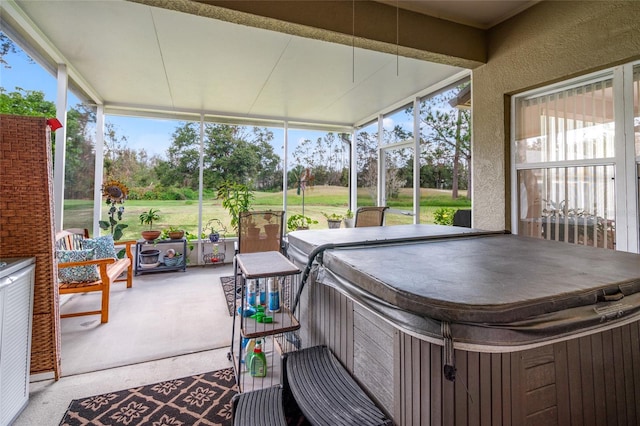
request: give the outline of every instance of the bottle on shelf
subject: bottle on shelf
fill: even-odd
[[[266,356],[262,350],[262,341],[258,339],[253,349],[253,353],[248,362],[248,367],[250,375],[254,377],[265,377],[267,373],[267,367]]]
[[[259,284],[258,283],[259,291],[259,304],[263,306],[265,306],[267,297],[266,283],[264,278],[262,278],[258,280]]]
[[[280,290],[278,280],[272,277],[269,277],[267,282],[268,292],[268,297],[269,301],[268,304],[268,308],[270,312],[280,312]]]
[[[252,279],[248,280],[247,281],[247,291],[246,295],[247,299],[247,304],[248,306],[252,306],[256,305],[256,299],[257,285],[256,280]]]
[[[245,359],[243,360],[246,368],[248,372],[251,361],[252,356],[253,357],[256,340],[254,339],[247,339],[247,342],[243,345],[246,352]],[[244,344],[244,339],[243,342]]]

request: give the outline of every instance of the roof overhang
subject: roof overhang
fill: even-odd
[[[55,72],[58,64],[67,64],[71,88],[80,96],[103,106],[107,114],[176,118],[182,120],[211,120],[242,124],[297,123],[302,126],[348,128],[371,119],[384,110],[410,100],[422,91],[450,82],[486,59],[484,32],[480,29],[369,1],[242,1],[142,0],[48,1],[2,0],[2,28],[48,70]]]

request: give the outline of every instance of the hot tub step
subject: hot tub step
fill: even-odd
[[[393,424],[360,387],[326,346],[317,346],[287,353],[283,357],[283,383],[285,393],[290,392],[307,420],[315,426],[335,426],[339,425],[350,426],[370,426],[389,425]]]
[[[283,408],[282,387],[279,385],[258,390],[237,394],[234,400],[234,426],[286,426],[287,424]]]

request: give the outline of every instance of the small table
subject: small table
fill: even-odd
[[[138,240],[136,243],[135,266],[135,275],[138,275],[146,273],[152,273],[166,271],[179,271],[186,272],[187,241],[184,237],[180,239],[166,239],[150,241],[144,240]],[[160,250],[158,261],[155,266],[143,268],[140,259],[140,253],[145,249],[156,249]],[[177,249],[179,252],[181,248],[182,259],[174,265],[168,266],[164,263],[164,253],[168,249],[173,247],[167,245],[167,244],[180,245],[180,249]],[[165,247],[157,247],[160,245]]]

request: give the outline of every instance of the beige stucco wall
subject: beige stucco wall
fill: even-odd
[[[640,1],[610,1],[545,1],[491,30],[488,35],[488,63],[473,70],[473,135],[472,139],[473,159],[473,226],[490,230],[510,229],[510,205],[509,112],[510,96],[529,89],[640,58]]]

